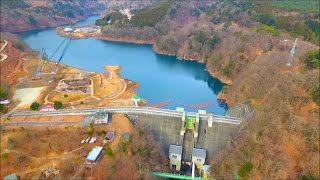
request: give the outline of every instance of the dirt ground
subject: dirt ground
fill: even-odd
[[[1,123],[16,122],[45,122],[56,121],[73,122],[80,122],[83,120],[84,116],[82,115],[65,115],[63,116],[13,116],[9,118],[9,120],[6,118],[1,118]]]
[[[49,175],[49,179],[93,179],[97,180],[104,179],[153,179],[149,173],[153,171],[152,169],[160,164],[167,164],[167,161],[158,160],[162,155],[155,153],[161,148],[148,140],[142,131],[132,125],[127,117],[123,114],[112,114],[111,124],[107,125],[96,125],[92,134],[88,131],[89,127],[75,126],[45,127],[24,128],[20,127],[12,128],[1,128],[1,145],[0,143],[1,160],[0,179],[8,174],[15,173],[22,179],[43,179],[43,173],[49,169],[53,169],[57,173]],[[91,168],[85,165],[85,159],[90,150],[96,146],[104,146],[102,156],[98,161],[96,165]],[[113,141],[104,144],[103,140],[104,134],[109,130],[114,130],[116,135]],[[81,144],[81,141],[89,137],[97,137],[96,143],[85,143]],[[121,138],[124,133],[129,133],[131,138],[128,142]],[[28,121],[34,117],[17,117],[22,121]],[[67,116],[68,120],[75,121],[80,117],[74,116]],[[36,117],[40,120],[46,121],[55,117]],[[142,168],[138,169],[137,162],[141,163]],[[111,149],[111,155],[107,153],[107,149]],[[124,146],[124,151],[119,149]],[[163,171],[160,169],[154,169],[157,171]]]
[[[12,105],[8,107],[8,111],[12,109],[18,104],[19,109],[29,109],[30,104],[35,101],[42,103],[51,103],[56,100],[59,100],[65,103],[65,107],[71,106],[75,108],[104,106],[108,105],[112,106],[127,105],[134,105],[130,100],[136,93],[135,91],[138,86],[135,82],[126,80],[121,77],[119,73],[120,67],[118,66],[105,66],[107,76],[103,74],[93,72],[89,72],[62,64],[57,65],[53,62],[47,62],[42,71],[43,73],[40,79],[34,80],[38,63],[39,63],[37,55],[30,52],[24,53],[19,52],[11,46],[10,41],[8,47],[16,51],[6,51],[9,57],[15,57],[20,60],[19,62],[22,68],[15,68],[9,71],[8,72],[11,79],[6,78],[2,78],[3,81],[9,85],[9,90],[13,93],[9,93],[9,100],[14,99]],[[68,79],[83,78],[81,77],[92,78],[93,82],[93,88],[92,92],[85,94],[77,93],[56,93],[55,89],[60,79]],[[11,69],[7,67],[7,63],[1,63],[1,69]],[[14,55],[18,53],[19,57]],[[11,62],[9,59],[5,62]],[[44,65],[43,61],[40,65]],[[65,94],[69,95],[65,98]],[[3,75],[2,70],[0,75]]]
[[[113,114],[112,117],[112,124],[111,124],[105,128],[108,130],[111,130],[116,132],[115,139],[111,142],[110,147],[115,151],[117,147],[117,146],[122,140],[121,138],[122,134],[127,133],[131,134],[133,131],[133,127],[132,125],[125,116],[124,114]]]
[[[67,164],[74,163],[74,166],[79,166],[84,160],[80,158],[80,153],[81,149],[92,148],[88,146],[81,146],[80,143],[81,139],[87,137],[85,129],[81,127],[69,126],[70,127],[46,128],[42,127],[32,128],[10,128],[2,129],[1,134],[1,171],[0,176],[2,177],[8,174],[15,172],[23,179],[38,179],[44,170],[49,167],[54,167],[60,171],[58,175],[61,178],[68,174],[66,169],[60,168],[61,164]]]
[[[93,90],[91,96],[87,94],[71,92],[65,92],[51,91],[45,99],[46,102],[52,102],[56,100],[60,100],[64,103],[68,103],[69,106],[73,106],[75,108],[82,108],[106,106],[114,106],[129,105],[133,105],[132,97],[135,95],[135,91],[138,86],[135,82],[123,79],[119,74],[120,66],[105,66],[108,76],[101,74],[95,73],[90,75],[93,83],[92,86]],[[89,73],[80,72],[76,69],[70,69],[69,67],[68,73],[65,73],[67,78],[63,79],[69,79],[71,74],[71,79],[82,77],[83,75]],[[69,95],[66,98],[65,94]]]
[[[14,172],[23,179],[38,179],[43,171],[49,167],[53,167],[60,172],[56,177],[61,178],[76,176],[86,177],[90,176],[91,172],[90,169],[85,168],[84,165],[85,158],[79,155],[85,151],[88,152],[95,146],[103,146],[103,135],[98,132],[112,130],[116,131],[116,137],[111,143],[106,145],[111,147],[114,152],[116,152],[118,145],[121,141],[121,135],[124,133],[132,133],[133,127],[127,118],[122,114],[113,114],[111,124],[106,126],[95,126],[93,135],[87,134],[86,128],[77,126],[57,127],[51,127],[23,128],[6,128],[1,130],[1,170],[0,177],[1,177]],[[94,169],[93,174],[94,177],[106,177],[105,168],[111,169],[110,162],[113,158],[105,156],[101,160],[101,164]],[[14,120],[29,121],[36,119],[38,121],[48,121],[55,117],[39,117],[14,117]],[[80,144],[81,140],[94,136],[99,138],[96,143]],[[64,116],[63,119],[70,121],[77,121],[82,117],[78,116],[73,116]]]
[[[19,105],[17,106],[20,107],[25,105],[29,105],[36,101],[39,96],[44,89],[46,87],[39,87],[35,88],[31,88],[17,89],[14,94],[13,99],[16,101],[20,101]]]
[[[48,96],[47,100],[51,102],[57,101],[61,101],[63,103],[67,103],[76,101],[81,100],[89,96],[88,94],[72,92],[62,92],[52,91]]]

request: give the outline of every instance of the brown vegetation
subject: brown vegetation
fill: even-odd
[[[308,176],[319,177],[319,143],[318,139],[319,135],[319,106],[314,103],[310,96],[310,90],[319,82],[318,75],[320,70],[305,70],[303,65],[300,64],[298,58],[294,59],[294,67],[288,68],[285,64],[288,57],[288,53],[275,50],[256,58],[255,63],[247,65],[245,71],[239,74],[232,85],[228,87],[225,93],[226,98],[230,103],[235,102],[243,102],[250,100],[256,110],[256,115],[242,132],[240,137],[236,138],[234,143],[224,152],[220,154],[220,158],[213,162],[214,175],[223,175],[232,172],[236,172],[247,162],[252,162],[253,168],[246,177],[253,179],[259,179],[265,177],[272,179],[298,179],[304,176]],[[299,58],[311,47],[305,46],[301,43],[297,54]]]
[[[302,63],[305,55],[310,49],[319,50],[318,47],[301,39],[313,42],[315,38],[311,30],[316,26],[314,22],[309,22],[298,13],[283,14],[283,11],[276,11],[279,19],[272,19],[273,17],[261,15],[262,12],[247,1],[212,1],[208,2],[188,1],[177,1],[172,4],[164,20],[156,22],[155,26],[136,27],[135,22],[123,21],[104,27],[102,36],[106,39],[120,38],[125,37],[136,37],[137,41],[149,41],[149,37],[141,37],[141,32],[148,34],[156,30],[154,48],[157,53],[175,55],[182,59],[196,60],[206,64],[206,68],[209,72],[230,85],[225,88],[222,95],[230,105],[250,101],[256,110],[256,115],[243,130],[229,149],[221,153],[218,159],[213,162],[213,175],[239,174],[252,179],[262,179],[267,177],[271,179],[298,179],[304,176],[313,176],[319,178],[319,143],[316,138],[320,136],[318,123],[319,107],[310,97],[311,91],[319,82],[319,69],[307,69]],[[287,67],[286,63],[289,57],[289,52],[294,40],[290,35],[298,36],[298,46],[293,63],[294,67]],[[270,13],[270,4],[263,13]],[[315,16],[312,14],[307,14],[308,19]],[[282,16],[294,16],[291,18],[286,18]],[[258,3],[256,7],[263,9]],[[111,31],[118,28],[123,30]],[[292,34],[294,29],[297,34]]]
[[[98,137],[97,143],[80,144],[81,140],[88,137],[86,128],[73,126],[44,128],[40,127],[34,128],[6,128],[1,130],[1,166],[0,177],[15,172],[23,179],[38,179],[47,168],[52,167],[60,172],[56,176],[52,175],[51,178],[69,178],[74,177],[79,178],[102,179],[155,179],[149,174],[153,171],[167,171],[167,163],[166,158],[158,145],[153,139],[149,132],[144,131],[138,127],[132,126],[127,117],[122,114],[113,114],[112,119],[112,124],[107,126],[95,126],[93,132],[92,136]],[[115,138],[111,143],[104,145],[104,151],[111,146],[111,153],[105,154],[95,167],[92,170],[84,166],[85,157],[82,157],[83,152],[87,152],[96,145],[102,145],[104,131],[113,130],[117,133]],[[123,133],[128,133],[132,136],[130,141],[124,141],[121,137]],[[74,116],[65,116],[69,119],[73,121],[79,118]],[[45,119],[37,117],[39,121]]]
[[[16,0],[14,1],[3,1],[1,8],[1,31],[10,32],[18,32],[37,29],[42,29],[50,27],[53,27],[74,22],[84,19],[92,15],[96,14],[100,12],[106,8],[105,3],[101,3],[97,1],[79,1],[79,0],[70,2],[66,1],[51,1],[45,0],[40,3],[33,0]]]
[[[7,46],[4,51],[4,53],[8,55],[7,59],[1,62],[0,70],[1,74],[0,78],[2,82],[7,84],[9,87],[13,85],[17,82],[20,77],[22,77],[28,73],[24,67],[23,64],[23,58],[25,57],[25,53],[16,47],[13,43],[9,41]]]

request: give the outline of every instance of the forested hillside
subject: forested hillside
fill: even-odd
[[[104,3],[100,3],[96,0],[89,1],[83,0],[67,1],[45,0],[1,0],[1,31],[16,32],[52,27],[77,21],[85,18],[91,15],[97,14],[106,8],[106,6]]]
[[[130,20],[114,8],[100,21],[104,21],[102,39],[120,39],[124,41],[153,43],[156,52],[164,54],[175,55],[182,59],[199,61],[206,64],[207,71],[229,84],[220,96],[226,99],[230,105],[238,103],[250,102],[256,111],[255,115],[235,138],[230,147],[219,155],[212,163],[212,175],[230,178],[238,174],[241,178],[262,179],[319,179],[319,99],[320,95],[319,82],[319,66],[320,62],[319,45],[319,2],[311,0],[305,1],[260,1],[256,0],[222,1],[188,1],[162,1],[141,9],[131,11],[134,15]],[[286,66],[289,57],[289,53],[295,38],[298,38],[297,50],[293,59],[293,67]]]

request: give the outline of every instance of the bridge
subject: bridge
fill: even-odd
[[[69,115],[91,115],[95,113],[96,111],[101,110],[105,110],[109,112],[113,113],[136,114],[142,114],[151,115],[166,116],[171,117],[182,118],[183,114],[183,112],[178,112],[180,111],[166,109],[147,107],[125,106],[121,106],[117,107],[105,107],[93,108],[71,109],[64,109],[52,111],[35,111],[17,110],[10,113],[10,116],[46,116]],[[224,116],[212,114],[200,114],[200,120],[207,120],[211,117],[212,118],[214,122],[239,125],[241,122],[240,118]],[[185,116],[193,116],[195,117],[197,113],[193,112],[186,112]]]

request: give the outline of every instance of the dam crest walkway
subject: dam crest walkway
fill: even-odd
[[[46,116],[69,115],[91,115],[95,113],[99,110],[105,110],[112,113],[138,114],[156,115],[172,117],[177,117],[181,118],[183,115],[183,113],[175,110],[156,108],[147,107],[125,106],[120,106],[116,107],[105,107],[93,108],[71,109],[63,109],[51,111],[37,111],[17,110],[10,113],[10,116]],[[240,118],[234,117],[225,116],[212,114],[211,113],[209,114],[200,114],[200,120],[207,120],[211,117],[212,118],[214,122],[230,124],[238,124],[238,126],[241,122]],[[196,116],[197,112],[186,112],[186,116]]]

